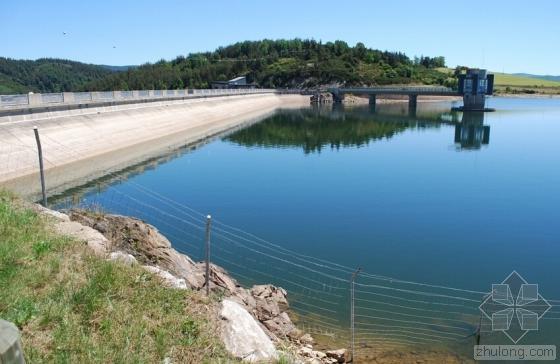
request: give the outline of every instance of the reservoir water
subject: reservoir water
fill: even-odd
[[[538,330],[530,330],[521,343],[560,344],[560,212],[560,99],[532,99],[492,98],[488,105],[498,111],[484,114],[451,113],[449,103],[422,103],[412,115],[405,104],[378,105],[375,111],[368,106],[307,108],[281,111],[257,123],[215,139],[196,149],[184,148],[101,180],[92,182],[55,198],[58,208],[78,204],[142,218],[159,228],[177,249],[200,261],[203,257],[205,216],[210,213],[215,221],[212,226],[212,259],[246,285],[272,283],[286,288],[299,325],[325,340],[348,340],[350,329],[350,273],[359,268],[355,288],[356,347],[366,356],[374,349],[412,346],[445,347],[472,357],[472,346],[479,330],[482,343],[512,343],[503,332],[492,331],[491,321],[478,309],[486,293],[515,270],[529,283],[538,284],[538,293],[552,308],[544,314],[542,299],[525,308],[539,313]],[[516,326],[515,316],[511,322],[511,336],[528,330]]]

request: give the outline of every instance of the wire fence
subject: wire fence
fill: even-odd
[[[326,341],[354,347],[355,361],[365,361],[387,351],[425,347],[469,353],[476,341],[492,333],[491,323],[480,314],[479,306],[489,292],[421,282],[414,282],[385,276],[362,270],[357,274],[354,285],[349,284],[357,268],[299,253],[214,217],[212,223],[211,261],[223,267],[244,286],[270,283],[287,290],[293,319],[299,328]],[[82,208],[136,217],[157,227],[172,243],[174,248],[196,260],[204,259],[204,236],[208,211],[202,212],[135,181],[133,175],[156,166],[158,162],[154,161],[132,170],[117,172],[106,171],[105,177],[90,182],[82,187],[71,190],[51,201],[51,206],[57,209]],[[19,165],[29,165],[29,158],[37,159],[36,147],[28,145],[0,144],[0,153],[8,153],[12,156],[0,169],[17,172]],[[56,179],[57,160],[49,160],[49,155],[57,155],[61,152],[83,157],[78,147],[74,148],[63,145],[46,133],[40,136],[47,142],[43,152],[46,169],[53,171],[47,178]],[[560,300],[549,300],[553,307],[546,318],[550,320],[560,320]]]

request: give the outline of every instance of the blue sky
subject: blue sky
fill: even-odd
[[[402,51],[409,55],[445,56],[449,66],[460,64],[487,68],[494,71],[560,74],[560,49],[558,45],[560,33],[560,2],[556,0],[523,2],[519,1],[398,1],[374,1],[286,0],[278,1],[256,0],[200,1],[158,0],[70,1],[6,0],[0,6],[0,56],[15,58],[35,59],[41,57],[58,57],[99,64],[126,65],[157,61],[162,58],[169,59],[192,52],[209,50],[238,41],[268,38],[312,38],[324,41],[342,39],[352,45],[360,41],[369,47],[385,50]]]

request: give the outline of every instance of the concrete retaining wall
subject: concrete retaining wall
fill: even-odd
[[[97,104],[110,103],[116,104],[134,102],[146,102],[162,100],[191,98],[196,97],[209,97],[213,96],[270,93],[277,92],[273,89],[182,89],[178,90],[145,90],[123,91],[78,92],[42,93],[35,93],[11,95],[0,95],[0,116],[2,116],[4,111],[21,111],[21,113],[26,113],[35,112],[39,109],[50,108],[56,108],[59,106],[71,106],[86,107]]]

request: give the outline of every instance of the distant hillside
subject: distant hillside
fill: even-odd
[[[210,81],[230,79],[242,75],[248,76],[248,81],[263,87],[310,87],[333,84],[348,85],[376,85],[417,83],[418,84],[444,84],[452,87],[455,83],[454,77],[436,70],[446,64],[443,57],[423,57],[411,59],[402,53],[376,50],[367,48],[361,43],[351,46],[342,41],[324,43],[313,40],[292,39],[294,40],[275,40],[247,41],[220,48],[212,52],[196,53],[169,61],[161,61],[154,64],[147,64],[91,82],[86,88],[97,90],[126,89],[155,89],[191,87],[198,88],[210,87]]]
[[[83,89],[86,84],[102,79],[114,73],[115,72],[103,66],[80,63],[80,62],[58,59],[39,59],[34,61],[28,60],[17,60],[0,57],[0,94],[5,94],[35,92],[48,92],[77,91]]]
[[[526,87],[560,87],[560,82],[538,78],[527,77],[516,74],[493,73],[495,74],[495,84],[499,86]]]
[[[533,78],[551,81],[560,82],[560,76],[544,75],[537,75],[525,73],[514,73],[513,75],[519,76],[527,78]]]
[[[34,61],[0,58],[0,93],[53,92],[67,91],[148,89],[208,88],[214,80],[226,80],[242,75],[260,87],[314,87],[318,85],[376,85],[399,84],[433,84],[455,86],[456,81],[453,75],[437,70],[446,65],[443,57],[423,57],[411,59],[402,53],[383,51],[367,48],[361,42],[352,47],[342,41],[324,43],[313,40],[294,39],[290,40],[275,40],[247,41],[220,48],[212,52],[196,53],[169,61],[162,60],[156,63],[139,66],[118,66],[94,65],[59,59],[39,59]]]

